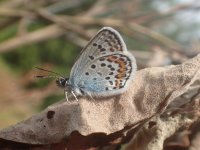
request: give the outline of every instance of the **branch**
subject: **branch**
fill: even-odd
[[[65,30],[61,28],[60,28],[56,25],[51,25],[44,28],[31,33],[23,34],[25,35],[18,36],[9,40],[0,43],[0,53],[7,51],[13,50],[14,48],[29,44],[39,42],[50,39],[58,37],[64,34],[65,34]]]

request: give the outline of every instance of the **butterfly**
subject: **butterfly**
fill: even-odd
[[[57,73],[40,68],[37,69],[54,73],[58,75],[56,82],[58,86],[64,89],[65,94],[67,101],[68,99],[67,95],[69,91],[77,100],[77,96],[81,96],[85,95],[99,97],[104,97],[117,95],[122,93],[126,91],[134,77],[137,68],[136,61],[134,57],[131,53],[127,51],[126,45],[118,31],[110,27],[103,27],[90,41],[82,51],[80,55],[75,63],[72,68],[69,78],[64,77]],[[37,77],[42,77],[41,75]]]

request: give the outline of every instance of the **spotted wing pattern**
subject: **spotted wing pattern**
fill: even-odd
[[[128,52],[125,44],[122,38],[119,33],[115,30],[109,27],[105,27],[100,30],[97,34],[89,43],[83,50],[81,54],[74,65],[70,74],[69,83],[71,87],[80,89],[86,93],[90,95],[101,95],[99,96],[107,95],[113,95],[122,93],[128,86],[129,82],[133,79],[136,68],[136,64],[134,56]]]
[[[70,78],[74,78],[74,77],[78,80],[80,79],[76,76],[79,75],[83,72],[83,67],[87,66],[89,64],[94,60],[99,57],[110,54],[111,53],[123,52],[127,51],[126,45],[125,44],[122,38],[118,32],[112,28],[108,27],[104,27],[96,34],[82,51],[79,57],[73,67],[71,71]]]
[[[120,53],[118,54],[106,55],[95,60],[86,68],[82,76],[83,80],[78,83],[78,87],[80,87],[82,91],[83,91],[91,95],[101,95],[99,96],[108,95],[113,95],[122,93],[128,86],[129,83],[133,77],[136,69],[134,57],[129,53],[123,54],[124,53]]]

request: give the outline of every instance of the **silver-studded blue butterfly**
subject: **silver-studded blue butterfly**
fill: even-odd
[[[76,97],[77,96],[87,95],[91,96],[100,97],[111,96],[120,94],[127,90],[130,83],[133,78],[137,68],[135,59],[133,55],[127,51],[125,43],[120,35],[117,31],[110,27],[104,27],[93,37],[87,45],[82,51],[81,54],[75,63],[71,71],[69,78],[60,77],[56,80],[57,86],[64,88],[66,97],[68,101],[67,95],[67,91],[71,93]]]

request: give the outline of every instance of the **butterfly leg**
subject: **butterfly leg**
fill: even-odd
[[[65,95],[67,101],[70,101],[68,99],[67,92],[68,91],[64,91]]]
[[[72,90],[71,92],[75,98],[76,100],[77,102],[78,100],[74,92]]]

